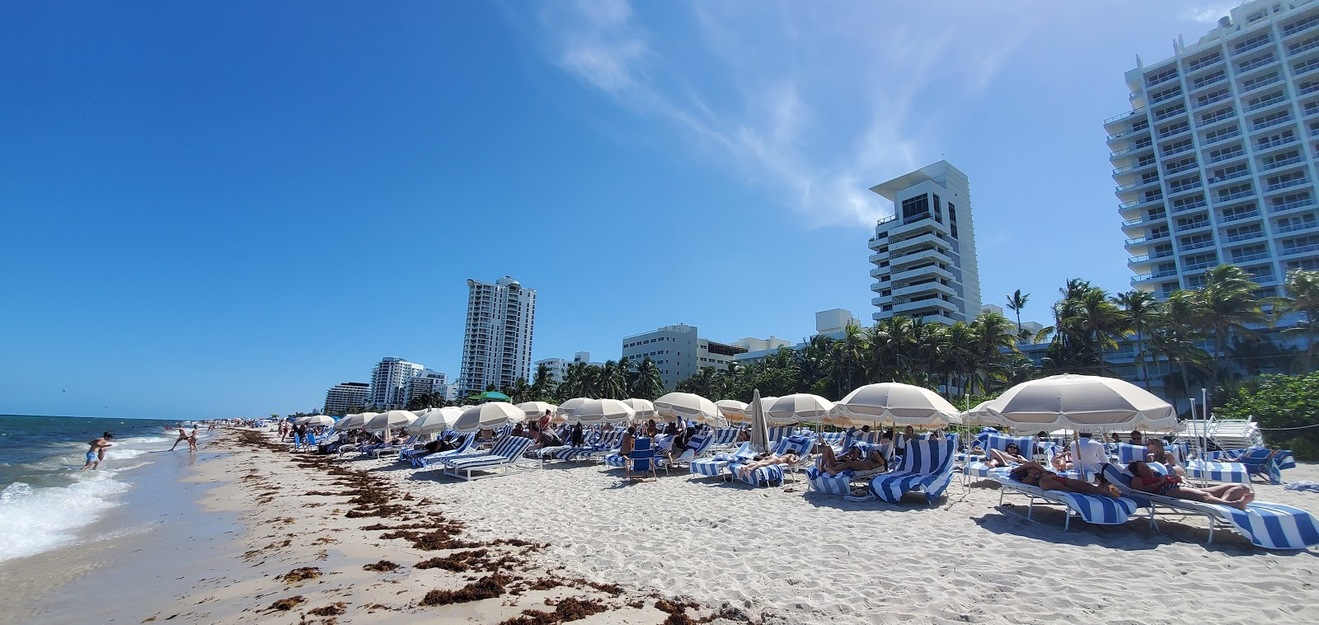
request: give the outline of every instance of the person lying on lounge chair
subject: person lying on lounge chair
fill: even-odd
[[[755,470],[773,465],[782,464],[794,464],[800,460],[799,455],[792,453],[787,453],[783,455],[766,454],[749,463],[744,465],[738,469],[739,476],[744,479],[748,479]]]
[[[1051,464],[1055,472],[1060,472],[1075,469],[1070,450],[1065,450],[1056,454],[1051,460]]]
[[[991,468],[996,467],[1004,467],[1022,464],[1029,461],[1021,455],[1019,447],[1016,443],[1007,443],[1006,450],[990,449],[989,448],[985,463]]]
[[[1163,476],[1156,473],[1144,462],[1137,461],[1127,464],[1127,470],[1133,475],[1130,485],[1132,489],[1176,498],[1230,506],[1244,510],[1247,504],[1254,499],[1254,493],[1246,486],[1234,484],[1214,486],[1202,489],[1186,487],[1178,476]]]
[[[840,456],[836,456],[829,445],[820,445],[822,456],[817,462],[817,467],[829,476],[833,476],[845,470],[862,471],[867,471],[886,468],[887,463],[879,448],[872,448],[868,453],[862,454],[860,447],[852,446]]]
[[[1012,479],[1047,490],[1062,490],[1091,495],[1095,495],[1115,498],[1119,496],[1115,489],[1110,485],[1099,486],[1079,479],[1065,477],[1051,472],[1035,461],[1029,461],[1014,468],[1010,473]]]

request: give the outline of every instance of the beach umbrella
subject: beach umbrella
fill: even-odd
[[[753,398],[750,404],[751,421],[750,430],[750,441],[753,448],[762,453],[769,451],[768,427],[759,390],[755,389],[753,393]]]
[[[1013,387],[983,408],[1000,424],[1019,431],[1035,431],[1065,428],[1085,432],[1120,429],[1148,429],[1174,427],[1176,423],[1175,411],[1171,405],[1138,386],[1119,379],[1086,375],[1064,374],[1024,382]]]
[[[313,415],[309,416],[306,416],[295,419],[295,424],[304,424],[313,427],[334,425],[335,421],[332,417],[325,415]]]
[[[668,418],[679,418],[704,422],[712,420],[718,421],[722,419],[720,412],[712,401],[700,396],[691,393],[671,392],[653,401],[657,415]]]
[[[656,409],[652,401],[638,398],[630,398],[621,401],[633,409],[634,413],[633,422],[643,422],[656,416]]]
[[[507,395],[497,391],[486,391],[474,397],[479,402],[497,401],[508,402],[511,398]]]
[[[370,411],[364,413],[357,413],[349,414],[336,422],[334,427],[336,430],[345,431],[355,429],[362,429],[368,419],[378,414]]]
[[[833,402],[817,395],[806,393],[795,393],[777,398],[763,410],[768,423],[793,423],[805,420],[820,420],[828,416],[834,406]]]
[[[932,429],[945,427],[950,423],[959,423],[961,419],[960,412],[948,401],[930,389],[908,384],[889,382],[862,386],[854,390],[833,406],[831,416],[846,419],[850,423],[862,424],[904,426],[921,426]]]
[[[615,423],[629,422],[634,416],[636,412],[623,401],[614,399],[590,399],[582,403],[573,413],[573,417],[580,423],[589,424],[606,422]]]
[[[748,412],[749,404],[735,400],[727,399],[715,402],[717,408],[725,419],[732,422],[745,422],[750,420],[750,416]]]
[[[411,411],[399,410],[391,410],[376,415],[367,420],[363,428],[370,431],[385,431],[392,428],[405,426],[410,424],[418,418]]]
[[[582,404],[590,399],[585,397],[576,397],[568,400],[559,405],[555,421],[560,422],[572,416],[576,409],[578,409]]]
[[[517,404],[518,407],[524,410],[527,420],[537,420],[547,412],[548,410],[552,416],[558,409],[556,405],[541,401],[530,401]]]
[[[961,422],[966,425],[976,425],[995,424],[999,423],[997,415],[989,408],[993,400],[987,400],[961,413]]]
[[[427,410],[412,423],[406,427],[409,434],[418,435],[425,435],[452,429],[459,416],[462,414],[462,410],[456,407],[445,407],[443,408],[434,408]]]
[[[452,429],[459,432],[469,432],[486,429],[493,429],[511,423],[518,423],[523,421],[526,417],[525,411],[508,402],[487,402],[467,409],[461,414],[453,425]]]

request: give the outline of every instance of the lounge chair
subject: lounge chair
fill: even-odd
[[[985,456],[968,456],[962,470],[963,484],[968,484],[974,479],[988,479],[993,468],[987,464],[989,449],[995,449],[1006,452],[1008,444],[1016,444],[1020,455],[1028,459],[1033,459],[1034,438],[1030,436],[1014,437],[995,432],[987,434],[983,439],[978,441],[985,451]]]
[[[833,475],[828,474],[815,466],[808,467],[805,471],[810,490],[832,495],[847,496],[852,494],[852,483],[866,481],[876,476],[886,473],[888,469],[888,465],[884,468],[863,471],[845,470]],[[862,442],[857,442],[852,445],[859,447],[863,454],[868,454],[873,448],[881,448],[878,444],[870,444]]]
[[[739,428],[720,428],[713,431],[712,449],[721,449],[730,448],[735,445],[737,437],[742,430]]]
[[[1245,464],[1238,462],[1203,460],[1198,458],[1187,461],[1185,468],[1188,477],[1203,480],[1226,483],[1251,484],[1250,472]]]
[[[405,450],[409,450],[413,449],[418,440],[418,436],[409,436],[409,437],[402,442],[396,445],[388,444],[374,448],[372,452],[377,460],[386,455],[396,455]]]
[[[787,426],[775,426],[767,428],[767,434],[769,442],[773,444],[783,439],[794,435],[798,428],[797,424]]]
[[[724,452],[716,454],[712,457],[699,459],[692,461],[689,466],[690,472],[694,475],[705,477],[717,477],[726,478],[727,467],[734,462],[742,463],[756,454],[750,442],[743,442],[735,452],[731,453]]]
[[[472,454],[476,436],[476,432],[469,432],[461,436],[454,449],[426,454],[411,453],[406,456],[414,467],[420,468],[429,466],[444,458],[454,458],[459,456]],[[400,456],[404,457],[401,452]]]
[[[727,470],[732,478],[756,487],[783,484],[785,473],[799,468],[803,468],[815,443],[815,436],[811,435],[794,435],[781,439],[774,447],[770,454],[777,456],[783,456],[790,453],[798,456],[799,460],[797,464],[778,464],[760,467],[744,474],[742,468],[755,461],[750,458],[741,458],[727,465]]]
[[[442,458],[437,461],[444,467],[444,474],[450,476],[466,480],[471,480],[503,474],[519,460],[532,441],[524,437],[505,436],[497,441],[489,452],[478,455],[466,455],[449,458]],[[491,474],[488,475],[475,475],[476,470]]]
[[[653,478],[658,479],[656,471],[657,465],[655,461],[655,450],[652,446],[652,440],[648,437],[637,437],[634,442],[634,447],[628,458],[628,462],[626,466],[626,478],[631,480],[634,472],[644,474],[648,472]]]
[[[1306,549],[1319,544],[1319,521],[1307,511],[1281,504],[1257,501],[1248,502],[1244,511],[1227,505],[1208,503],[1143,492],[1129,487],[1132,475],[1119,466],[1109,465],[1105,470],[1105,477],[1124,495],[1148,505],[1151,510],[1151,522],[1155,524],[1157,509],[1162,508],[1204,516],[1209,522],[1207,542],[1212,543],[1214,529],[1219,526],[1231,528],[1257,546],[1265,549],[1288,550]],[[1166,474],[1166,469],[1157,463],[1148,463],[1157,472]]]
[[[671,466],[690,466],[692,462],[705,456],[713,444],[713,434],[699,434],[693,436],[671,463],[664,457],[658,457],[657,461],[660,467],[667,469]]]
[[[579,448],[572,457],[573,461],[591,460],[620,450],[622,438],[625,432],[619,428],[598,437],[593,443]]]
[[[1000,508],[1005,494],[1020,494],[1029,497],[1026,518],[1030,520],[1036,500],[1063,506],[1065,510],[1064,532],[1069,528],[1072,516],[1078,516],[1087,523],[1095,525],[1120,525],[1126,523],[1139,507],[1139,502],[1129,497],[1114,498],[1062,490],[1048,490],[1012,479],[1009,469],[996,469],[990,472],[990,478],[1000,484]]]
[[[898,502],[905,492],[923,492],[928,504],[940,496],[952,481],[953,463],[957,442],[956,437],[947,437],[941,440],[910,440],[901,462],[895,471],[873,478],[870,484],[870,490],[873,496],[890,502]]]

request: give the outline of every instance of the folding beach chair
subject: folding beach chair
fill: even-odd
[[[631,480],[634,472],[644,474],[648,472],[657,480],[655,456],[651,438],[647,437],[635,438],[633,450],[629,457],[629,462],[626,468],[626,478]]]

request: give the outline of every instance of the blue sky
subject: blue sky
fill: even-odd
[[[1014,288],[1032,294],[1024,318],[1044,320],[1064,281],[1079,276],[1115,293],[1130,288],[1102,120],[1129,109],[1123,75],[1136,61],[1166,59],[1178,34],[1197,39],[1232,5],[1124,0],[1104,2],[969,1],[853,3],[761,2],[134,2],[0,3],[0,208],[6,233],[0,251],[0,412],[186,418],[245,416],[312,409],[340,381],[365,381],[381,356],[399,356],[457,376],[469,277],[489,281],[510,274],[539,293],[533,357],[617,358],[623,336],[682,321],[714,340],[775,336],[797,341],[813,333],[814,312],[842,306],[869,320],[868,236],[891,206],[867,188],[944,157],[970,177],[983,300],[1000,305]]]

